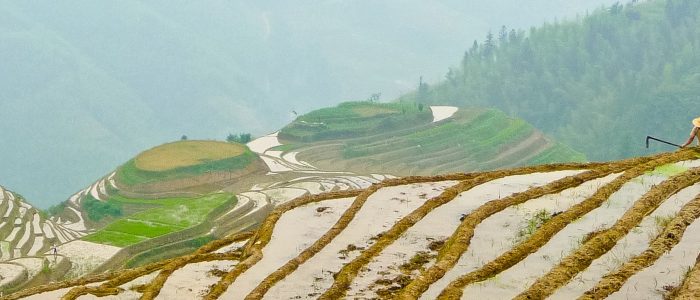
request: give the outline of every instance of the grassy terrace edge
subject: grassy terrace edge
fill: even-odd
[[[374,132],[380,132],[416,126],[418,124],[426,124],[431,122],[432,114],[429,108],[413,102],[400,102],[380,103],[364,101],[344,102],[335,107],[323,108],[300,116],[294,121],[280,130],[279,137],[285,140],[304,143],[335,139],[350,138],[355,138],[369,135]]]
[[[688,157],[687,152],[679,157],[675,155],[658,155],[647,161],[636,161],[637,165],[628,169],[619,177],[599,189],[592,195],[580,203],[573,206],[561,214],[546,222],[528,238],[478,269],[463,275],[452,281],[440,294],[440,299],[448,299],[454,297],[461,297],[464,287],[470,284],[486,280],[514,265],[528,256],[531,252],[544,246],[553,236],[566,227],[566,225],[598,207],[630,180],[658,167],[662,167],[671,162]]]
[[[313,244],[300,253],[300,254],[266,277],[246,298],[249,299],[261,299],[271,286],[283,279],[300,265],[309,259],[329,243],[351,222],[355,215],[370,196],[380,188],[401,185],[419,183],[433,181],[440,181],[449,180],[485,182],[494,179],[512,175],[546,171],[578,169],[583,169],[597,164],[583,164],[571,163],[569,164],[555,164],[488,172],[430,176],[425,177],[419,176],[408,177],[386,180],[379,184],[375,184],[362,192],[340,218],[336,224],[319,239]],[[466,189],[471,185],[467,183],[459,185]]]
[[[158,172],[159,171],[148,171],[139,169],[135,163],[135,159],[130,160],[122,166],[118,168],[116,177],[119,184],[127,185],[127,186],[172,180],[185,178],[204,174],[208,172],[229,172],[243,169],[249,165],[257,158],[256,154],[246,147],[245,151],[241,154],[237,156],[219,160],[205,161],[200,164],[185,167],[181,167],[170,170]]]

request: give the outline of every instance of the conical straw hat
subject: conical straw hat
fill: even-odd
[[[692,124],[696,127],[700,127],[700,117],[697,118],[692,121]]]

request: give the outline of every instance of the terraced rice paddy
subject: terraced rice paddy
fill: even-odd
[[[429,110],[421,104],[406,102],[380,103],[363,101],[365,102],[350,102],[342,103],[335,107],[325,108],[313,111],[298,117],[295,121],[285,127],[280,131],[280,135],[288,140],[303,142],[310,142],[333,139],[352,138],[370,135],[379,132],[409,127],[419,124],[427,124],[434,118]]]
[[[143,241],[170,233],[180,231],[203,222],[209,213],[217,207],[222,205],[228,201],[235,201],[233,195],[225,193],[217,193],[202,197],[181,199],[177,198],[147,200],[149,199],[132,199],[116,196],[110,198],[111,201],[133,204],[138,203],[156,207],[121,219],[106,226],[98,231],[83,238],[82,240],[120,247],[128,246]]]
[[[379,171],[403,176],[441,174],[460,171],[478,171],[568,161],[586,161],[584,156],[561,144],[552,141],[523,120],[509,118],[506,114],[495,110],[469,109],[436,106],[431,108],[434,122],[413,122],[400,128],[374,131],[374,135],[305,142],[295,141],[294,158],[311,164],[325,170],[337,170],[358,172]],[[280,134],[285,137],[283,129]]]
[[[0,292],[16,290],[20,288],[26,283],[39,275],[44,268],[45,259],[48,268],[61,269],[66,267],[67,261],[62,251],[59,256],[48,255],[49,250],[52,246],[70,242],[87,234],[80,224],[82,219],[65,220],[47,219],[40,211],[24,201],[24,199],[12,192],[0,187],[0,244]]]
[[[426,177],[393,178],[359,189],[305,194],[295,199],[277,203],[257,231],[232,235],[208,244],[191,254],[117,272],[100,274],[24,290],[4,298],[55,299],[81,299],[88,296],[108,296],[118,299],[317,299],[436,299],[545,299],[630,299],[697,298],[700,268],[695,259],[699,253],[700,220],[700,162],[697,150],[690,149],[672,153],[608,163],[546,165],[497,171]],[[269,199],[260,192],[250,191],[241,202]],[[309,176],[296,182],[310,188],[314,182],[321,184],[319,178]]]
[[[319,170],[307,163],[296,160],[294,153],[272,152],[270,148],[280,144],[275,134],[250,142],[250,148],[280,165],[288,166],[285,177],[274,177],[274,171],[263,177],[249,191],[236,193],[221,191],[200,196],[150,199],[125,197],[117,180],[117,172],[113,172],[70,197],[61,208],[63,212],[46,220],[33,208],[9,191],[0,190],[0,213],[3,217],[0,227],[0,266],[4,267],[0,275],[0,293],[6,293],[33,286],[49,280],[76,278],[90,273],[146,264],[153,261],[192,252],[206,242],[233,232],[242,232],[259,225],[271,211],[295,198],[331,192],[355,196],[358,192],[353,190],[366,188],[390,175],[361,176],[346,172],[327,172]],[[86,201],[116,205],[129,211],[122,215],[113,216],[96,230],[94,221],[85,207]],[[203,282],[215,283],[207,271],[217,266],[226,271],[236,264],[224,261],[220,264],[204,261],[199,266],[187,266],[184,278],[189,278],[189,271],[196,273]],[[210,255],[224,257],[239,247],[234,244],[222,246],[222,250]],[[188,289],[175,288],[176,293],[199,294]],[[54,257],[48,248],[57,245],[58,255]],[[48,269],[42,265],[44,257],[50,261]],[[174,281],[165,286],[187,282],[183,279]],[[37,261],[42,271],[36,272]]]

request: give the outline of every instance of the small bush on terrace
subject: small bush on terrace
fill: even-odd
[[[110,202],[105,202],[97,200],[90,195],[87,195],[82,201],[82,207],[87,213],[89,219],[93,221],[98,222],[105,217],[118,217],[123,214],[121,206],[117,203],[109,201]]]

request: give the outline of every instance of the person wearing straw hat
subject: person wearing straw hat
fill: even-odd
[[[687,146],[691,144],[693,140],[697,137],[698,139],[698,144],[700,147],[700,117],[693,119],[692,123],[694,127],[691,131],[690,136],[686,142],[681,146],[682,148]]]

